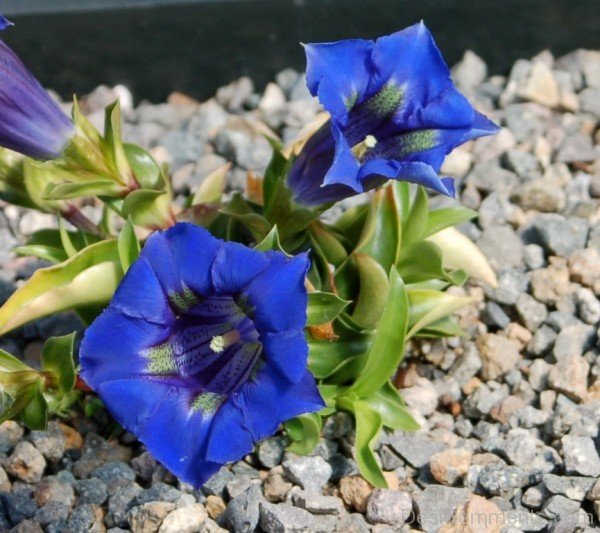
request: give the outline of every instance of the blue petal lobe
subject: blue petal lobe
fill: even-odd
[[[303,330],[292,330],[275,333],[268,333],[261,338],[266,360],[268,364],[274,367],[291,382],[296,383],[303,377],[306,371],[308,355],[308,345]]]
[[[335,140],[335,155],[331,166],[323,179],[323,186],[337,184],[349,187],[358,193],[363,192],[363,188],[358,178],[360,166],[339,127],[332,121],[331,128],[332,134]]]
[[[262,332],[291,330],[304,328],[306,320],[307,295],[305,285],[305,276],[309,266],[308,255],[300,254],[289,260],[279,253],[270,253],[271,264],[245,288],[243,292],[247,297],[247,302],[254,315],[253,319],[258,331]]]
[[[237,402],[238,393],[234,393],[230,397],[227,402],[223,404],[216,414],[213,421],[206,453],[207,460],[219,463],[239,460],[245,455],[251,452],[254,446],[254,442],[251,434],[247,428],[243,413]]]
[[[212,267],[212,278],[215,291],[230,294],[237,293],[269,265],[269,261],[264,253],[250,248],[234,242],[227,242],[219,249]]]
[[[273,434],[281,423],[301,414],[315,412],[321,410],[325,404],[318,390],[314,377],[306,369],[300,380],[294,384],[289,384],[277,371],[267,364],[261,368],[256,376],[247,382],[241,390],[241,402],[245,422],[255,440],[259,440]]]
[[[419,162],[405,162],[390,160],[376,159],[366,162],[361,169],[362,179],[366,179],[375,176],[381,176],[391,179],[396,179],[421,185],[448,196],[454,197],[455,192],[452,178],[441,178],[431,166],[425,163]]]
[[[0,13],[0,30],[4,30],[11,26],[15,25]]]
[[[137,261],[133,263],[117,289],[111,305],[130,317],[139,318],[159,324],[171,324],[175,318],[165,294],[151,266],[144,256]]]
[[[370,56],[373,45],[372,41],[364,40],[345,40],[332,43],[309,44],[305,46],[307,61],[306,75],[308,88],[313,96],[318,96],[321,103],[330,114],[339,120],[344,121],[348,114],[348,110],[361,98],[368,88],[370,77]]]
[[[146,373],[148,361],[142,354],[148,348],[159,344],[167,338],[171,328],[136,318],[127,317],[113,307],[108,307],[85,332],[80,349],[81,374],[86,383],[96,392],[103,382],[122,379],[126,379]]]

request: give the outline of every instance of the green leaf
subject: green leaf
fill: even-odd
[[[216,169],[205,178],[202,181],[200,185],[196,190],[191,201],[191,205],[195,205],[203,203],[219,203],[226,186],[226,181],[227,175],[231,167],[231,163],[226,163],[226,164]]]
[[[407,292],[410,305],[410,315],[409,319],[410,329],[407,334],[407,339],[413,336],[420,330],[430,326],[453,313],[457,310],[476,301],[473,297],[461,297],[434,290],[420,289],[409,289]]]
[[[118,250],[120,263],[124,273],[126,273],[129,268],[138,258],[140,254],[140,244],[135,232],[135,230],[131,218],[128,218],[123,227],[118,237]]]
[[[403,357],[405,348],[405,339],[408,323],[409,303],[403,281],[397,271],[392,267],[390,278],[390,289],[384,307],[374,340],[365,361],[365,366],[350,390],[360,397],[369,396],[383,386],[395,373]]]
[[[263,199],[266,213],[270,212],[274,199],[275,192],[278,186],[279,181],[283,180],[290,163],[283,153],[281,143],[274,139],[267,138],[273,150],[273,155],[264,173],[263,186]]]
[[[59,311],[93,305],[106,304],[111,299],[122,276],[122,272],[119,263],[116,239],[99,242],[91,245],[60,264],[37,270],[9,299],[0,309],[0,334],[3,334],[30,321]]]
[[[327,262],[337,267],[348,257],[348,254],[337,236],[320,222],[316,221],[310,225],[311,237],[316,243],[322,252]]]
[[[433,338],[456,337],[466,337],[467,335],[458,324],[456,317],[452,316],[448,316],[427,327],[421,329],[413,335],[416,338]]]
[[[471,209],[460,206],[444,208],[429,211],[424,237],[427,237],[451,226],[462,223],[477,217],[477,212]]]
[[[309,358],[308,363],[309,369],[314,376],[319,379],[327,378],[335,372],[343,362],[352,357],[358,355],[362,355],[366,353],[370,345],[372,339],[372,335],[364,335],[349,339],[340,338],[334,341],[329,341],[309,340]]]
[[[353,206],[342,213],[333,226],[333,229],[341,235],[348,241],[352,248],[354,248],[358,245],[362,231],[370,211],[370,207],[368,203],[363,205]]]
[[[436,279],[441,279],[453,284],[459,285],[464,281],[465,277],[459,273],[448,272],[444,267],[443,262],[442,252],[438,246],[427,240],[423,240],[414,243],[407,247],[403,248],[401,257],[397,264],[398,271],[407,284],[418,283]]]
[[[245,226],[257,242],[261,242],[270,232],[273,227],[265,217],[253,210],[249,203],[239,194],[234,194],[230,202],[220,210],[220,212]]]
[[[406,247],[422,239],[425,235],[429,211],[427,194],[424,188],[419,186],[417,189],[409,214],[402,227],[402,246]]]
[[[445,267],[451,269],[459,269],[463,271],[470,277],[482,280],[493,287],[497,287],[497,279],[495,274],[488,261],[476,245],[467,237],[454,228],[447,228],[428,237],[427,241],[436,245],[441,252],[442,256],[442,261]]]
[[[157,229],[167,227],[171,225],[173,221],[173,216],[171,210],[171,196],[169,192],[165,191],[145,189],[138,189],[128,194],[123,202],[122,209],[122,216],[126,218],[130,217],[135,225],[141,226],[150,229]]]
[[[355,250],[371,257],[381,264],[385,272],[389,272],[390,267],[396,263],[400,249],[402,239],[401,214],[394,187],[386,186],[375,193],[370,203],[369,214],[363,228],[360,241]]]
[[[308,327],[333,321],[351,302],[342,299],[335,294],[326,292],[312,292],[308,294],[307,323]]]
[[[78,251],[71,240],[69,235],[66,230],[63,219],[60,216],[58,219],[59,231],[61,239],[62,248],[63,248],[68,257],[73,257]]]
[[[388,295],[389,285],[388,276],[382,266],[374,259],[367,255],[356,253],[354,255],[359,274],[360,283],[356,306],[351,316],[352,320],[362,328],[370,328],[375,327],[381,316]]]
[[[408,410],[397,389],[389,382],[389,381],[370,396],[363,400],[382,417],[383,425],[395,430],[414,431],[418,430],[420,427]]]
[[[287,434],[293,442],[288,448],[288,450],[299,455],[306,455],[312,452],[318,442],[322,425],[322,419],[320,414],[316,413],[312,413],[299,416],[289,421],[285,422],[284,426]]]
[[[52,337],[47,340],[44,345],[41,358],[42,370],[49,372],[55,377],[58,390],[62,393],[66,393],[73,389],[75,382],[75,369],[73,357],[75,333],[59,337]]]
[[[120,102],[117,98],[117,100],[105,108],[105,128],[104,137],[105,143],[110,149],[110,158],[115,169],[123,184],[133,185],[133,176],[122,140],[121,127],[121,113]]]
[[[287,253],[283,249],[281,245],[278,231],[277,226],[273,226],[273,227],[261,242],[255,245],[254,248],[261,251],[275,250],[283,253]]]
[[[0,349],[0,370],[4,372],[17,372],[28,371],[32,369],[22,361],[4,350]]]
[[[83,197],[104,196],[117,196],[123,193],[123,188],[121,184],[109,179],[99,179],[87,181],[82,183],[69,182],[53,183],[49,183],[46,188],[43,197],[44,200],[63,200]]]
[[[158,190],[163,191],[167,190],[168,186],[164,177],[158,164],[147,151],[136,145],[125,143],[123,147],[125,153],[130,167],[136,181],[142,189]]]
[[[351,397],[349,398],[339,398],[338,403],[340,408],[350,411],[354,416],[356,428],[355,449],[356,447],[355,456],[361,475],[370,483],[374,486],[380,488],[387,488],[387,482],[381,469],[378,464],[373,451],[378,440],[383,424],[381,415],[366,402]]]
[[[47,428],[48,416],[48,405],[39,387],[35,387],[33,395],[31,399],[24,408],[21,414],[22,422],[31,430],[44,430]]]

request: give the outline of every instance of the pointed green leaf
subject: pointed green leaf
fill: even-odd
[[[420,427],[408,410],[397,389],[389,382],[388,382],[370,396],[363,400],[382,417],[383,425],[395,430],[414,431],[418,430]]]
[[[443,208],[435,210],[429,211],[424,237],[427,237],[451,226],[462,223],[477,217],[477,212],[471,209],[460,206],[454,206],[456,207]]]
[[[192,200],[191,205],[195,205],[203,203],[219,203],[226,186],[226,181],[227,175],[231,167],[231,163],[226,163],[226,164],[218,168],[208,175],[201,183],[194,194]]]
[[[19,372],[32,370],[29,366],[19,359],[4,350],[0,349],[0,370],[4,372]]]
[[[255,249],[262,251],[274,250],[286,253],[283,249],[281,245],[278,231],[277,226],[273,226],[273,227],[261,242],[254,246]]]
[[[322,425],[322,419],[319,413],[311,413],[298,416],[290,421],[285,422],[284,426],[287,434],[293,442],[288,448],[290,451],[299,455],[306,455],[312,452],[318,442]]]
[[[339,407],[349,411],[354,415],[356,429],[355,448],[356,446],[355,456],[361,475],[370,483],[376,487],[383,488],[387,488],[387,482],[379,465],[375,457],[374,450],[376,444],[382,428],[382,418],[378,412],[370,407],[369,403],[353,398],[339,398],[338,403]]]
[[[441,249],[443,263],[446,268],[463,270],[468,276],[484,281],[493,287],[497,287],[497,279],[495,274],[488,261],[476,245],[467,237],[454,228],[448,228],[428,237],[428,241],[436,245],[440,251]]]
[[[430,326],[453,313],[457,310],[467,305],[471,304],[476,300],[472,297],[461,297],[434,290],[418,289],[412,289],[407,291],[410,304],[410,329],[407,335],[407,339],[413,336],[420,330]]]
[[[44,344],[43,350],[41,358],[42,369],[53,374],[56,380],[58,390],[63,393],[66,393],[73,389],[75,382],[75,370],[73,357],[75,332],[71,334],[59,337],[50,337]]]
[[[122,214],[124,218],[130,217],[135,225],[141,226],[150,229],[157,229],[167,227],[173,224],[173,216],[171,210],[171,197],[169,191],[164,191],[145,189],[138,189],[128,194],[123,202],[122,209]]]
[[[353,321],[361,327],[366,329],[374,327],[378,322],[381,316],[388,295],[389,283],[387,275],[381,264],[369,256],[359,253],[355,253],[354,256],[358,270],[360,279],[359,292],[356,305],[351,317]]]
[[[115,181],[106,179],[100,179],[96,180],[92,180],[82,183],[67,182],[57,183],[49,183],[43,196],[43,200],[64,200],[84,197],[105,196],[117,196],[123,194],[123,186]]]
[[[65,228],[63,219],[60,216],[58,219],[59,231],[61,239],[62,248],[63,248],[68,257],[73,257],[78,251],[71,240],[69,235]]]
[[[111,148],[110,157],[120,179],[123,184],[131,185],[133,181],[133,176],[122,141],[121,124],[121,113],[120,102],[118,99],[114,102],[106,107],[105,114],[105,135],[104,133],[105,144]]]
[[[308,294],[307,323],[308,327],[333,321],[351,302],[342,299],[335,294],[326,292],[312,292]]]
[[[327,261],[329,263],[337,267],[349,256],[346,250],[336,235],[319,221],[316,221],[310,225],[311,233],[311,237],[319,247]]]
[[[140,254],[140,244],[135,232],[135,230],[131,218],[128,218],[121,231],[118,238],[118,252],[121,265],[123,272],[127,272],[129,268],[138,258]]]
[[[424,238],[425,234],[429,211],[428,200],[427,194],[424,188],[419,186],[416,191],[415,197],[411,206],[408,216],[402,226],[402,246],[406,247]]]
[[[32,320],[57,312],[79,307],[107,303],[113,295],[122,276],[122,271],[119,264],[116,239],[93,244],[62,263],[36,271],[9,299],[0,309],[0,335]]]
[[[375,193],[370,203],[369,214],[363,228],[360,241],[356,248],[356,251],[367,255],[378,261],[386,272],[396,263],[400,249],[402,239],[401,214],[394,187],[386,186]]]
[[[403,281],[396,270],[393,267],[390,276],[390,287],[375,337],[365,360],[365,366],[350,390],[360,397],[369,396],[383,386],[395,373],[403,357],[405,348],[405,339],[408,323],[409,303]]]
[[[130,167],[133,173],[135,180],[142,189],[159,190],[164,191],[168,188],[159,165],[147,151],[137,145],[129,144],[124,144],[123,147]]]

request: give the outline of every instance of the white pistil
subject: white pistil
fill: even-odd
[[[239,341],[241,337],[238,330],[234,329],[230,331],[223,335],[214,336],[211,341],[210,346],[211,350],[216,353],[220,353],[233,344]]]
[[[378,142],[376,138],[372,135],[367,135],[363,141],[357,144],[352,148],[352,152],[356,157],[359,161],[366,153],[370,149],[374,148]]]

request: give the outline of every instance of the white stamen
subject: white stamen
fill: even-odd
[[[377,139],[372,135],[367,135],[364,140],[364,145],[368,148],[374,148],[377,144]]]
[[[236,329],[234,329],[223,335],[214,336],[211,341],[210,346],[211,350],[216,353],[220,353],[233,344],[239,341],[241,337],[239,333]]]

